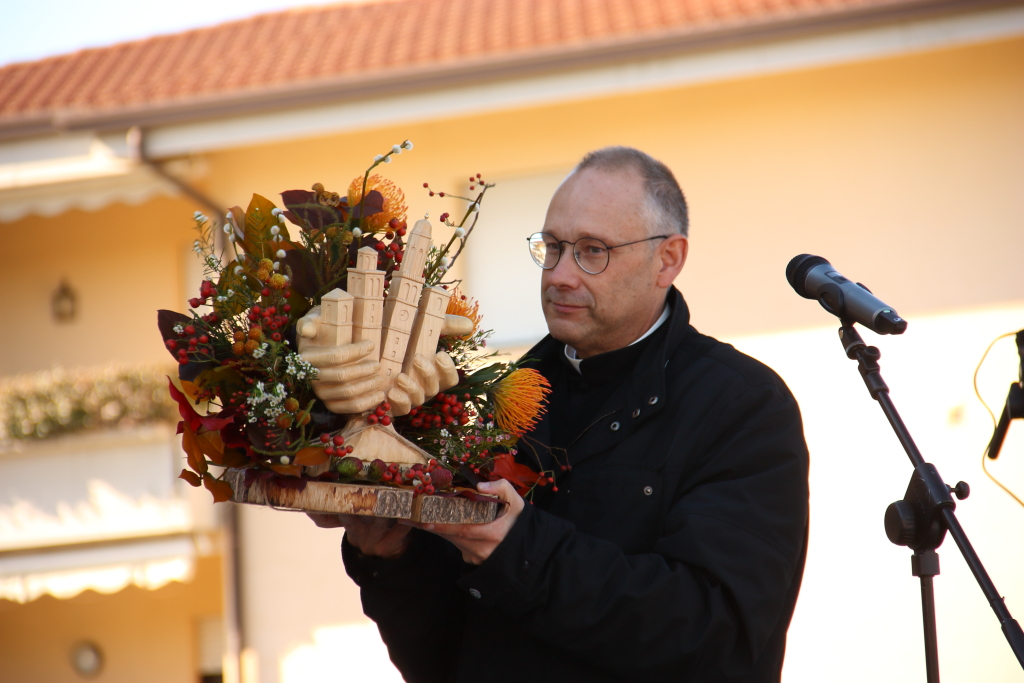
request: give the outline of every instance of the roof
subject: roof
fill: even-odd
[[[362,4],[307,8],[261,15],[210,27],[0,67],[0,137],[21,137],[59,129],[157,124],[190,116],[196,118],[365,96],[383,89],[422,89],[445,79],[488,79],[523,70],[565,68],[602,59],[623,59],[647,51],[685,48],[709,39],[786,27],[826,26],[838,19],[882,17],[903,11],[971,4],[946,0],[387,0]]]

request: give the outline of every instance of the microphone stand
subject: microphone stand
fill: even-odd
[[[927,683],[939,683],[938,650],[935,619],[933,577],[939,574],[939,563],[936,549],[943,541],[947,531],[951,535],[995,613],[1004,635],[1022,668],[1024,670],[1024,632],[1010,613],[955,516],[955,502],[950,494],[954,492],[961,501],[969,495],[969,486],[960,481],[955,488],[945,484],[934,466],[924,460],[889,396],[889,389],[881,376],[878,361],[881,355],[876,347],[866,346],[851,320],[843,318],[839,333],[846,355],[858,363],[859,371],[871,395],[879,404],[914,466],[914,472],[904,498],[890,505],[885,514],[886,534],[892,543],[910,547],[914,552],[912,559],[912,575],[920,577],[927,675]]]

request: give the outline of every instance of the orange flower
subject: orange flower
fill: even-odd
[[[473,323],[473,330],[470,334],[456,338],[467,340],[478,331],[482,315],[479,311],[479,303],[473,299],[462,295],[457,287],[456,288],[449,299],[447,307],[446,314],[461,316],[470,319]]]
[[[365,218],[363,228],[364,232],[381,232],[393,218],[405,222],[407,209],[404,194],[393,182],[378,175],[371,175],[366,182],[366,193],[376,190],[384,197],[383,211]],[[362,201],[363,176],[359,176],[353,180],[348,189],[348,206],[352,207]]]
[[[547,396],[550,391],[550,384],[537,370],[526,368],[519,368],[497,383],[490,391],[495,407],[495,420],[499,428],[519,436],[533,426],[546,409]]]

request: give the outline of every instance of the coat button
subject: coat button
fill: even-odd
[[[650,405],[656,405],[659,399],[657,396],[653,396],[648,399],[648,404]]]
[[[635,418],[639,417],[641,410],[638,408],[639,409],[635,409],[632,413],[632,417]]]
[[[618,431],[620,427],[620,423],[617,421],[611,423],[610,427],[611,431]]]
[[[648,496],[652,495],[653,493],[653,488],[650,486],[645,486],[643,490],[644,494]]]
[[[481,595],[480,591],[474,588],[470,588],[472,589],[469,589],[469,593],[473,598],[480,599]]]

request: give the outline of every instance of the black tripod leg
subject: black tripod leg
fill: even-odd
[[[938,645],[937,641],[936,622],[933,583],[933,577],[939,574],[939,561],[937,553],[932,550],[916,551],[912,558],[912,574],[920,578],[921,588],[923,624],[924,633],[927,679],[928,683],[939,683]]]

